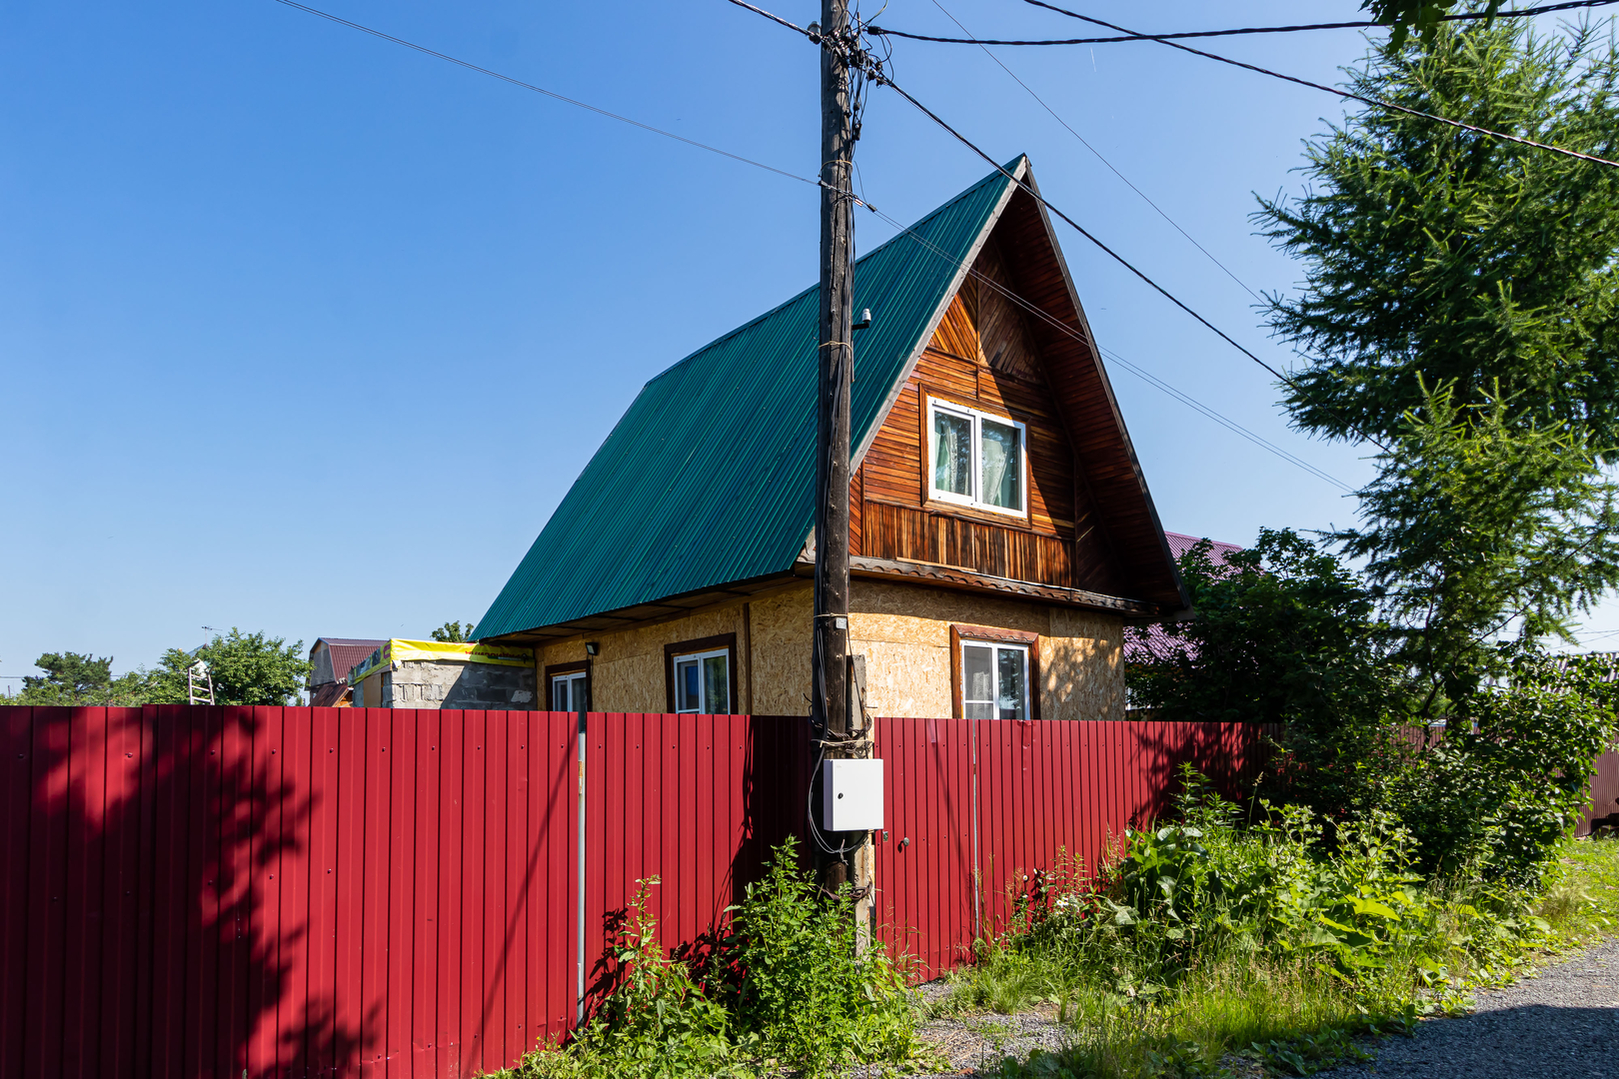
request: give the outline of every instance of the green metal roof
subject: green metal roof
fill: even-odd
[[[479,639],[537,629],[672,596],[790,570],[814,525],[818,285],[704,347],[649,381],[575,482],[475,630]],[[995,172],[922,220],[856,262],[854,310],[871,309],[873,324],[856,336],[851,439],[855,448],[866,444],[951,295],[964,262],[976,251],[1010,189],[1012,181]],[[1019,175],[1022,158],[1007,168]]]

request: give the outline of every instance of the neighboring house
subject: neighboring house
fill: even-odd
[[[1048,219],[1035,199],[996,173],[857,262],[854,309],[870,309],[871,325],[855,331],[852,433],[850,650],[863,660],[869,713],[913,717],[1124,718],[1122,639],[1125,620],[1154,620],[1183,610],[1186,600],[1147,486]],[[599,711],[808,714],[815,480],[818,289],[812,288],[692,354],[647,383],[573,486],[476,629],[478,640],[533,647],[543,708],[573,707],[582,691]],[[1008,169],[1033,187],[1026,157]]]
[[[533,649],[498,644],[389,639],[351,669],[352,706],[425,709],[534,709],[536,676]]]
[[[310,671],[307,682],[311,705],[318,707],[348,707],[351,702],[351,688],[347,677],[351,669],[386,642],[380,639],[320,638],[316,640],[309,652]]]
[[[1125,647],[1125,662],[1143,662],[1155,658],[1167,658],[1176,654],[1196,656],[1194,645],[1183,638],[1170,635],[1156,622],[1142,626],[1142,633],[1131,635]],[[1202,540],[1198,537],[1166,531],[1165,535],[1169,548],[1177,562]],[[1210,561],[1216,565],[1225,565],[1230,555],[1244,550],[1240,545],[1211,540]]]

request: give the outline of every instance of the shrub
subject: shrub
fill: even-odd
[[[1560,665],[1542,653],[1514,647],[1507,652],[1511,679],[1503,686],[1486,689],[1470,697],[1442,743],[1400,771],[1387,788],[1387,803],[1417,838],[1423,872],[1451,876],[1472,874],[1508,886],[1536,885],[1564,835],[1570,834],[1585,806],[1595,762],[1613,740],[1613,687],[1589,661],[1566,660]]]
[[[611,1079],[616,1076],[660,1077],[747,1074],[737,1067],[726,1009],[706,996],[692,978],[685,963],[667,958],[656,934],[656,924],[646,910],[650,888],[660,883],[656,877],[642,880],[626,914],[624,923],[603,960],[617,978],[614,988],[564,1051],[544,1050],[527,1055],[518,1070],[519,1075],[536,1079]]]
[[[734,911],[731,959],[741,978],[735,992],[734,1011],[739,1028],[759,1038],[764,1053],[810,1076],[820,1076],[854,1063],[903,1065],[919,1051],[914,1036],[916,1011],[901,971],[875,940],[859,955],[853,893],[846,888],[826,899],[812,880],[796,868],[796,839],[789,838],[775,853],[764,880],[748,886],[745,899]]]
[[[1276,725],[1287,768],[1269,773],[1270,795],[1305,804],[1333,820],[1373,803],[1379,761],[1391,752],[1390,735],[1399,722],[1401,673],[1389,657],[1394,632],[1376,618],[1377,596],[1340,560],[1290,531],[1262,530],[1255,547],[1215,560],[1209,541],[1202,541],[1180,559],[1181,572],[1197,615],[1192,620],[1153,627],[1168,643],[1158,643],[1147,630],[1135,630],[1126,673],[1133,700],[1168,720],[1266,723]]]
[[[926,1059],[915,1037],[917,1009],[901,969],[874,940],[858,955],[854,895],[848,888],[828,897],[798,865],[796,840],[790,839],[774,851],[764,880],[748,887],[743,902],[732,908],[730,925],[707,933],[700,958],[688,947],[668,957],[647,911],[647,897],[656,877],[643,882],[603,960],[612,989],[566,1048],[546,1047],[525,1057],[518,1074],[535,1079],[605,1079],[612,1076],[752,1075],[760,1071],[789,1071],[814,1079],[854,1065],[876,1066],[881,1074]]]

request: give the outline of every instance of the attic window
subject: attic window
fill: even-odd
[[[1025,426],[1014,420],[929,397],[929,432],[930,494],[933,499],[1019,516],[1026,516],[1024,488]]]

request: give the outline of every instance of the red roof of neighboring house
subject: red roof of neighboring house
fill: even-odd
[[[314,688],[310,693],[310,707],[335,707],[350,690],[345,682],[340,681],[323,684]]]
[[[1124,650],[1126,662],[1166,656],[1177,650],[1190,654],[1190,643],[1165,633],[1160,624],[1153,623],[1142,627],[1139,636],[1127,636]],[[1166,531],[1165,536],[1173,556],[1178,560],[1201,541],[1200,537]],[[1212,540],[1211,559],[1215,564],[1224,564],[1229,556],[1244,549],[1239,545]]]
[[[331,656],[333,673],[338,683],[346,683],[348,674],[353,667],[364,660],[380,647],[387,643],[387,639],[357,639],[321,637],[317,639],[316,645],[325,644]]]
[[[1165,536],[1173,556],[1178,560],[1195,546],[1202,538],[1165,531]],[[1244,550],[1240,545],[1211,540],[1212,546],[1211,554],[1216,562],[1224,562],[1227,555]]]

